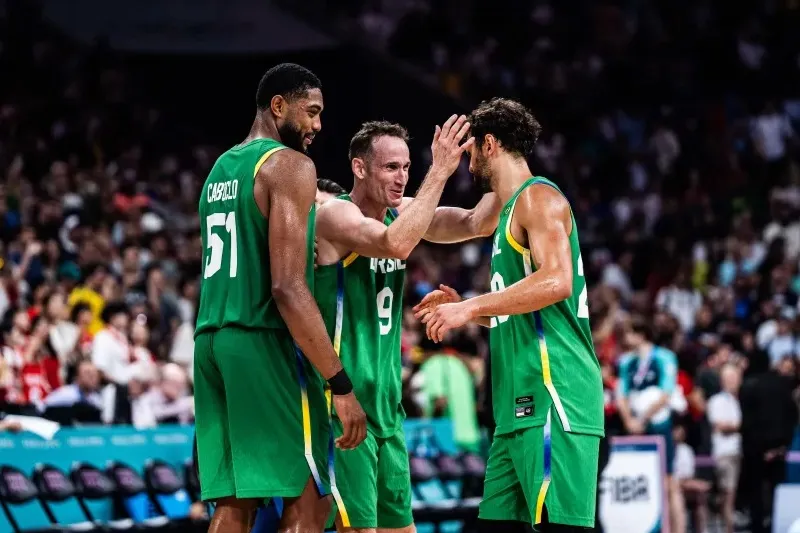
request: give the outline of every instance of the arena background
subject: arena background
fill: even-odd
[[[249,0],[0,0],[0,278],[3,331],[0,377],[0,434],[0,531],[123,519],[165,530],[204,530],[203,513],[191,480],[191,331],[202,252],[196,214],[197,193],[217,155],[243,138],[253,121],[256,84],[267,68],[281,61],[299,62],[322,78],[326,108],[311,152],[320,176],[350,187],[348,141],[362,121],[378,118],[400,122],[411,132],[412,194],[427,168],[433,126],[491,96],[515,96],[531,107],[544,128],[531,168],[559,183],[571,201],[580,230],[594,334],[607,391],[607,429],[615,444],[601,487],[601,513],[608,532],[696,531],[704,514],[708,531],[723,531],[709,405],[720,388],[719,371],[726,364],[740,369],[751,391],[774,383],[769,393],[742,400],[742,440],[752,443],[776,434],[787,442],[767,468],[745,456],[743,470],[771,472],[739,483],[735,519],[737,531],[762,531],[752,523],[753,486],[766,483],[764,531],[783,533],[799,529],[800,436],[789,442],[797,427],[800,275],[800,170],[797,138],[800,117],[800,6],[793,0],[762,2],[664,1],[432,0],[263,1]],[[439,347],[427,343],[411,316],[403,325],[404,398],[419,530],[471,531],[479,494],[491,400],[486,393],[486,332],[467,327]],[[649,321],[658,344],[673,350],[679,360],[678,393],[671,416],[687,435],[680,466],[685,524],[669,520],[663,487],[663,452],[658,441],[628,436],[616,412],[615,379],[628,325],[639,317]],[[459,246],[421,246],[409,260],[406,302],[409,306],[441,281],[467,294],[487,291],[488,241]],[[471,206],[478,198],[465,162],[448,185],[441,203]],[[131,353],[130,364],[98,380],[96,367],[121,346]],[[108,315],[123,316],[132,323],[112,335]],[[96,475],[89,465],[108,471],[110,485],[98,488]],[[57,421],[58,429],[20,415]],[[73,483],[57,474],[74,470]]]

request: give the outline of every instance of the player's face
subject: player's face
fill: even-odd
[[[320,115],[323,109],[323,102],[321,90],[317,89],[307,90],[306,96],[296,98],[288,103],[285,120],[278,124],[278,128],[282,143],[291,148],[306,153],[315,136],[321,129],[321,120]]]
[[[409,149],[405,141],[397,137],[383,136],[373,141],[372,149],[365,162],[365,181],[372,199],[388,207],[397,207],[401,204],[409,175],[410,161]]]
[[[491,171],[488,158],[483,152],[484,146],[478,147],[475,142],[470,148],[470,163],[469,170],[473,175],[474,180],[476,184],[483,193],[491,192]]]

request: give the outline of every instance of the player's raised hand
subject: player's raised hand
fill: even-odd
[[[343,434],[335,442],[337,447],[344,450],[356,448],[366,437],[366,415],[353,392],[343,395],[333,395],[332,400],[338,417],[342,423],[343,429]]]
[[[431,146],[432,156],[432,168],[442,172],[443,177],[448,178],[454,173],[458,166],[462,155],[474,142],[474,138],[470,137],[463,144],[461,141],[469,130],[470,125],[464,115],[458,116],[454,114],[440,127],[436,125],[433,141]]]
[[[428,323],[431,313],[440,305],[446,303],[457,303],[462,300],[461,296],[451,287],[441,284],[438,290],[431,291],[412,309],[416,318],[424,324]]]
[[[469,305],[470,300],[454,303],[446,303],[439,305],[435,308],[427,319],[426,333],[428,338],[436,342],[441,342],[449,331],[463,326],[473,319],[472,312]]]

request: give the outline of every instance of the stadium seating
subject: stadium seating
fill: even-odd
[[[1,466],[0,471],[0,503],[11,530],[15,533],[23,531],[22,527],[15,516],[13,508],[31,504],[38,505],[37,499],[39,495],[35,484],[19,469],[9,466]],[[50,525],[38,524],[44,527],[25,527],[26,532],[59,532],[65,530]]]
[[[86,463],[77,463],[71,470],[70,477],[77,490],[77,499],[85,516],[89,521],[96,522],[95,513],[92,509],[92,503],[113,503],[116,492],[115,484],[107,475],[97,468]],[[114,531],[128,531],[136,529],[134,521],[128,518],[110,520],[103,525]]]
[[[167,527],[170,523],[169,518],[158,512],[154,503],[149,496],[145,481],[137,471],[128,465],[120,462],[112,462],[106,470],[107,475],[116,485],[115,493],[117,504],[117,508],[143,530],[155,530],[164,531],[173,530]]]
[[[72,517],[78,516],[77,522],[69,516],[69,511],[78,507],[76,498],[77,490],[71,480],[60,470],[52,465],[42,464],[36,466],[33,476],[33,481],[38,491],[40,501],[46,515],[52,524],[67,524],[66,528],[70,531],[95,532],[101,530],[94,522],[87,520],[82,520],[80,516],[73,512]],[[71,505],[72,509],[67,506]]]

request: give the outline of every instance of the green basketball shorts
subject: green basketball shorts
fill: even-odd
[[[330,427],[322,379],[296,347],[288,332],[281,330],[244,330],[236,328],[224,328],[216,331],[200,333],[195,340],[195,400],[199,474],[203,501],[233,496],[241,498],[296,497],[301,494],[310,476],[314,479],[321,494],[329,493],[328,466],[328,450]]]
[[[344,527],[363,528],[402,528],[413,524],[411,508],[411,487],[408,455],[402,425],[395,433],[387,438],[381,438],[368,431],[366,439],[354,450],[334,450],[334,474],[331,479],[334,502]],[[334,417],[333,428],[335,438],[342,434],[342,423]]]
[[[600,437],[565,432],[558,421],[552,423],[548,414],[546,425],[518,430],[512,433],[495,436],[490,449],[487,465],[483,499],[479,508],[479,518],[487,520],[506,520],[527,522],[535,525],[541,523],[545,506],[550,523],[594,528],[595,518],[598,461]]]

